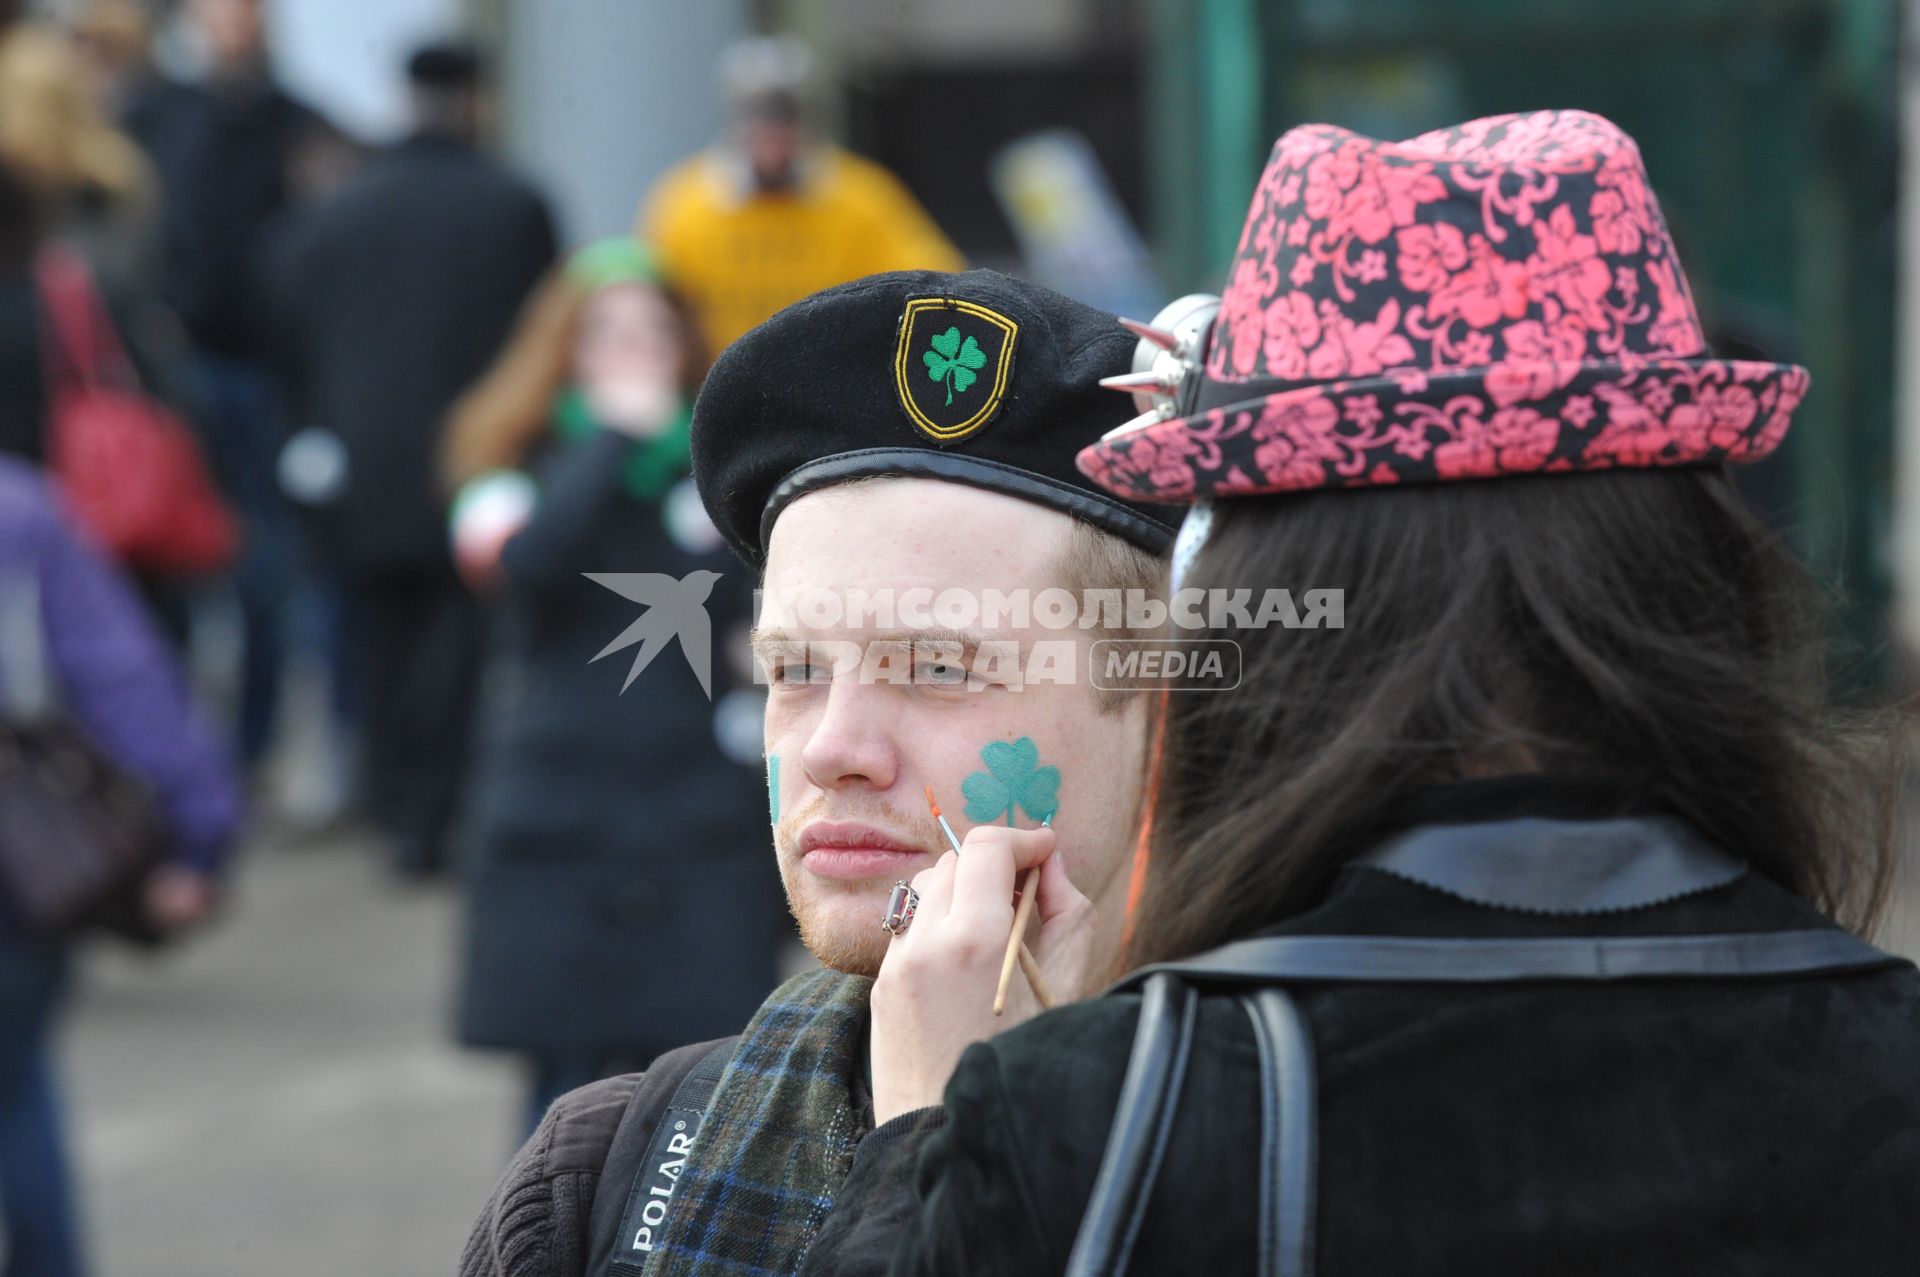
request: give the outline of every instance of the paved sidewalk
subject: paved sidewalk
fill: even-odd
[[[232,913],[218,929],[157,963],[110,951],[92,957],[64,1045],[96,1277],[341,1277],[442,1277],[453,1270],[465,1233],[517,1139],[518,1072],[503,1058],[461,1052],[447,1038],[456,913],[446,888],[404,888],[390,879],[365,841],[339,837],[317,846],[255,848],[244,864]]]

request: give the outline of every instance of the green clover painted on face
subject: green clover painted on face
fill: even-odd
[[[963,814],[977,825],[1004,819],[1010,827],[1014,824],[1016,810],[1023,811],[1028,818],[1043,823],[1050,820],[1057,810],[1060,773],[1055,765],[1040,766],[1038,749],[1030,737],[1011,742],[990,742],[980,753],[987,770],[967,776],[961,787],[967,802]]]
[[[963,344],[959,328],[955,326],[931,338],[932,349],[922,355],[930,380],[947,383],[946,404],[951,406],[955,391],[964,393],[976,383],[978,371],[986,366],[987,358],[974,336],[967,336]]]

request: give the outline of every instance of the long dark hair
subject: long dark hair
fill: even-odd
[[[1223,502],[1185,585],[1201,588],[1345,589],[1344,628],[1221,632],[1242,644],[1245,675],[1237,692],[1170,694],[1164,707],[1147,874],[1127,953],[1129,966],[1198,952],[1312,906],[1341,864],[1381,833],[1385,813],[1415,790],[1468,775],[1529,770],[1607,775],[1628,791],[1676,810],[1766,875],[1860,930],[1876,918],[1891,879],[1899,782],[1889,734],[1828,701],[1823,597],[1787,546],[1753,517],[1721,469],[1506,478],[1492,481]]]

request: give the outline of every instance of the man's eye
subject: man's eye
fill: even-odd
[[[792,661],[776,663],[772,672],[773,681],[782,684],[797,685],[825,681],[826,674],[823,667],[809,662]]]
[[[914,682],[920,684],[954,686],[966,684],[968,672],[964,666],[952,662],[938,661],[922,661],[915,666]]]

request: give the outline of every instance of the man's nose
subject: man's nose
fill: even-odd
[[[857,785],[884,791],[895,782],[899,766],[885,699],[874,686],[864,685],[857,677],[837,676],[829,688],[823,713],[802,751],[806,774],[817,787],[828,790]]]

